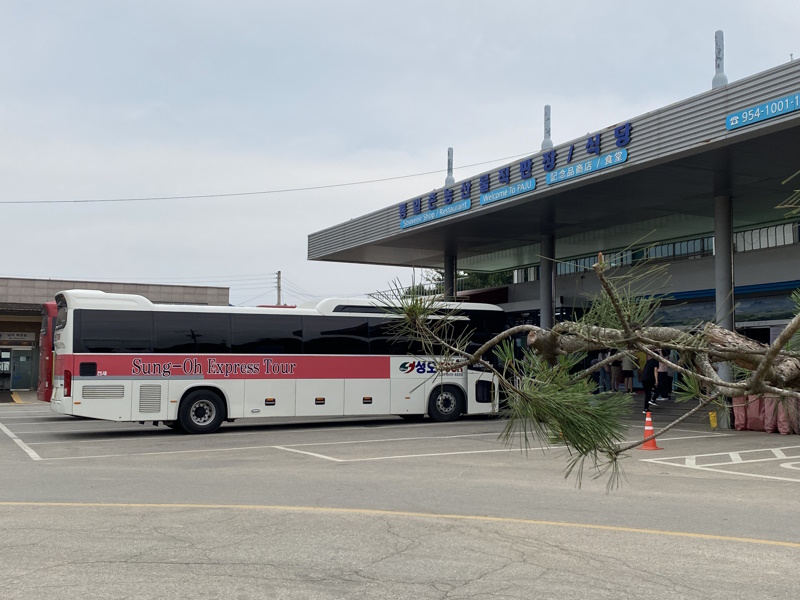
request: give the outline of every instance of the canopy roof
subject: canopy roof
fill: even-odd
[[[531,156],[535,189],[481,205],[480,175],[447,187],[454,191],[454,203],[460,203],[462,182],[471,181],[469,209],[414,225],[414,198],[309,235],[308,259],[442,269],[446,253],[457,255],[459,269],[478,271],[505,270],[538,263],[540,238],[547,233],[556,236],[556,258],[585,255],[661,240],[697,237],[713,233],[714,196],[732,196],[734,230],[787,220],[785,208],[775,208],[785,202],[800,186],[800,61],[795,61],[626,121],[631,127],[629,144],[617,146],[614,131],[626,123],[619,123],[590,135],[600,135],[602,156],[625,150],[623,161],[603,169],[548,184],[541,153]],[[549,176],[598,157],[586,153],[587,137],[556,146],[556,166]],[[508,164],[510,179],[500,184],[497,168],[488,172],[491,192],[530,181],[521,178],[519,160]],[[420,215],[435,216],[436,210],[428,210],[429,192],[419,197]],[[444,187],[436,191],[436,208],[445,207]],[[406,219],[401,218],[400,205],[405,205]],[[573,145],[572,162],[566,161]]]

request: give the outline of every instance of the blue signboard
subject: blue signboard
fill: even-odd
[[[496,201],[505,199],[534,190],[536,186],[535,178],[530,178],[511,185],[488,192],[480,195],[480,205],[485,205]]]
[[[758,105],[729,114],[726,118],[726,130],[733,130],[785,114],[800,110],[800,91],[798,93],[767,101]]]
[[[420,224],[425,223],[447,216],[462,212],[470,209],[471,205],[471,200],[467,199],[447,205],[407,218],[401,220],[400,227],[403,229],[415,226]]]
[[[558,183],[626,162],[628,156],[626,147],[631,142],[633,127],[632,122],[625,122],[613,128],[613,141],[604,131],[587,136],[585,146],[572,144],[567,147],[544,151],[539,157],[528,157],[513,165],[502,166],[497,171],[480,175],[476,180],[461,181],[460,185],[432,191],[426,194],[398,204],[397,208],[401,229],[412,227],[471,209],[471,191],[479,189],[481,206],[534,191],[537,184],[533,176],[534,162],[540,160],[548,184]],[[515,184],[509,183],[518,170],[520,181]],[[603,149],[615,148],[613,152],[601,153]]]
[[[546,183],[549,184],[559,183],[595,172],[602,169],[618,165],[624,163],[627,159],[627,149],[623,148],[600,156],[596,158],[581,161],[559,169],[547,173],[546,178]]]

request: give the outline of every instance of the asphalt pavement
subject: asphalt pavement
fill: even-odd
[[[561,446],[525,448],[520,435],[503,440],[504,420],[470,417],[454,423],[408,423],[398,419],[282,420],[227,424],[216,434],[190,437],[161,426],[102,422],[55,415],[32,394],[22,394],[18,403],[0,405],[0,584],[4,600],[51,598],[473,598],[704,598],[796,598],[796,565],[800,555],[800,527],[796,526],[800,495],[800,437],[750,432],[716,431],[701,425],[682,426],[663,435],[656,451],[632,451],[622,462],[624,475],[618,488],[608,491],[609,474],[587,470],[579,487],[575,474],[565,474],[570,454]],[[632,420],[626,439],[642,439],[644,424]]]

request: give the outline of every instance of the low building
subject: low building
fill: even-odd
[[[20,278],[0,278],[0,390],[35,390],[39,381],[39,354],[43,304],[53,301],[58,292],[68,289],[89,289],[109,292],[139,294],[156,303],[227,306],[229,302],[229,287],[164,285]]]

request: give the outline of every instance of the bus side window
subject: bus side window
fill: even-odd
[[[333,354],[352,355],[369,354],[370,350],[369,345],[367,319],[359,317],[336,317],[335,319],[323,317],[303,317],[303,346],[305,354]]]
[[[301,318],[297,316],[245,314],[246,315],[232,315],[231,326],[231,344],[233,353],[244,354],[302,354],[302,327]]]
[[[154,324],[154,353],[196,353],[221,354],[230,352],[230,314],[223,314],[156,312]]]
[[[74,315],[75,334],[74,341],[74,352],[79,353],[123,353],[150,352],[152,347],[152,313],[148,312],[105,310],[75,310]]]

